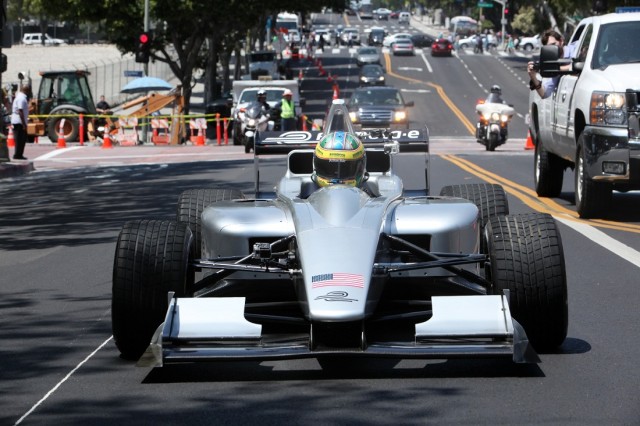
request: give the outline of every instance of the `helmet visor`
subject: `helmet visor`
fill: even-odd
[[[315,171],[318,176],[329,181],[336,181],[353,180],[362,176],[362,166],[363,160],[349,161],[335,159],[323,160],[315,159]]]

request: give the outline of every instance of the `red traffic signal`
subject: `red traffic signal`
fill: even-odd
[[[148,32],[144,32],[139,35],[136,45],[135,60],[139,63],[148,63],[149,61],[151,46],[151,36]]]

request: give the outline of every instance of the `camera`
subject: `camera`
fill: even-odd
[[[540,69],[540,62],[538,61],[534,61],[532,67],[534,71],[539,71]]]

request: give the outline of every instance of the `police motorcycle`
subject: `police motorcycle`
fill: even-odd
[[[487,151],[494,151],[496,147],[506,143],[508,136],[508,125],[512,118],[515,112],[512,106],[504,103],[501,96],[501,88],[497,84],[491,87],[491,92],[487,99],[478,101],[476,106],[476,110],[479,115],[479,119],[476,126],[476,136],[477,142],[484,145]]]
[[[238,114],[238,118],[240,121],[240,130],[242,137],[242,143],[244,146],[245,153],[249,153],[254,147],[256,132],[272,131],[274,128],[274,122],[270,119],[270,115],[266,106],[266,93],[262,94],[260,90],[258,93],[258,100],[251,103],[246,107],[241,109]]]

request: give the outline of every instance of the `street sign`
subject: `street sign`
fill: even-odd
[[[143,75],[143,71],[139,70],[125,70],[124,72],[124,76],[127,77],[142,77]]]
[[[493,8],[493,3],[480,2],[476,5],[481,8]]]

